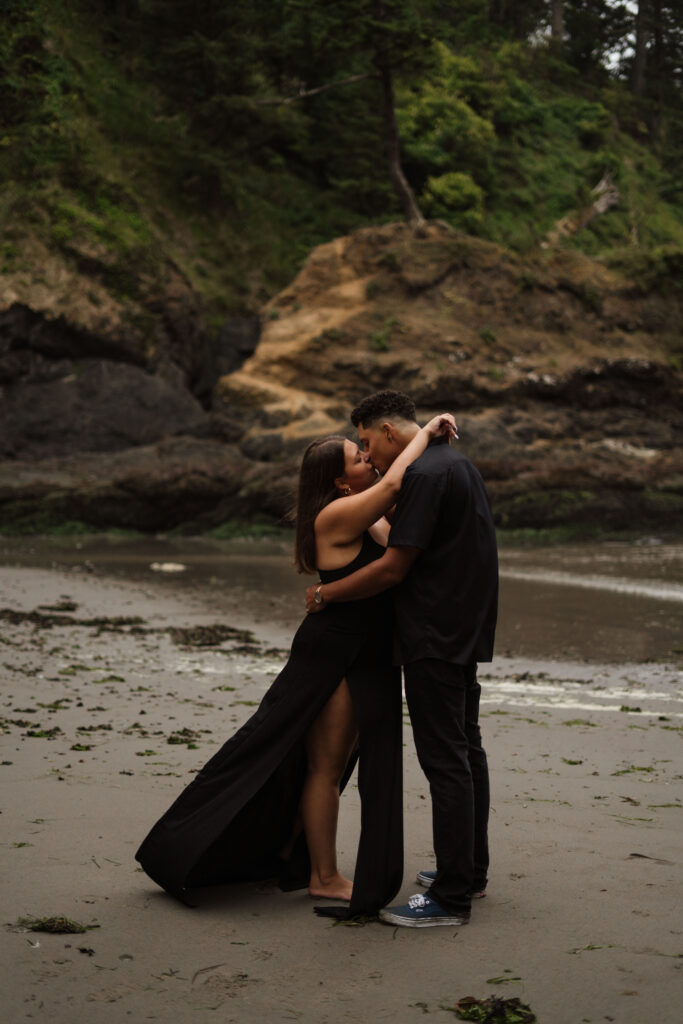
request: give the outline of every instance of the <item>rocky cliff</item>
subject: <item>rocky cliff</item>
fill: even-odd
[[[297,278],[262,311],[261,330],[252,321],[230,321],[217,340],[208,338],[195,295],[171,265],[162,288],[140,298],[139,310],[93,303],[82,275],[59,309],[50,302],[51,289],[0,290],[0,524],[37,529],[57,519],[158,530],[181,525],[208,527],[233,517],[280,519],[291,505],[298,458],[308,438],[348,429],[348,409],[365,394],[387,386],[413,395],[422,415],[447,408],[457,414],[463,451],[477,463],[486,479],[500,526],[539,526],[593,521],[611,527],[677,527],[683,507],[681,328],[683,303],[680,291],[656,292],[572,250],[549,249],[523,259],[433,222],[417,234],[400,223],[363,229],[315,249]]]

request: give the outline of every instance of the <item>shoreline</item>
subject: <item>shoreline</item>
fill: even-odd
[[[239,519],[228,519],[218,526],[198,530],[192,522],[165,530],[142,531],[113,525],[100,527],[80,520],[56,519],[39,529],[24,528],[21,524],[0,523],[0,542],[20,540],[27,542],[37,541],[58,542],[62,540],[166,540],[179,543],[198,541],[241,542],[281,541],[293,543],[295,525],[282,525],[282,520],[255,521]],[[641,524],[622,528],[608,527],[599,522],[569,522],[556,525],[533,527],[514,527],[496,526],[496,534],[499,546],[550,546],[578,541],[633,541],[642,538],[655,538],[666,543],[683,543],[683,532],[662,524],[645,521]]]
[[[205,890],[193,912],[165,896],[135,865],[133,854],[148,828],[222,741],[250,715],[285,657],[292,629],[242,608],[219,614],[210,589],[171,590],[158,578],[130,582],[80,570],[0,567],[0,606],[30,613],[46,606],[76,609],[41,613],[83,619],[142,618],[136,625],[1,624],[3,739],[5,899],[5,1001],[11,1021],[47,1015],[57,1024],[67,1024],[86,1002],[99,1022],[139,1019],[238,1022],[296,1020],[311,1024],[384,1020],[415,1024],[428,1012],[444,1021],[457,1019],[448,1008],[465,996],[520,996],[545,1024],[612,1019],[622,1024],[677,1021],[675,990],[683,941],[675,910],[682,811],[676,762],[681,736],[677,669],[664,663],[604,665],[517,657],[482,666],[482,724],[492,775],[492,871],[488,897],[475,907],[467,928],[397,929],[375,923],[347,929],[317,918],[305,893],[282,894],[267,882]],[[432,865],[429,796],[416,760],[406,716],[404,750],[406,869],[398,902],[415,892],[415,871]],[[342,800],[339,834],[340,867],[351,874],[359,823],[354,780]],[[16,930],[17,919],[55,914],[99,926],[83,935],[49,935]],[[184,644],[193,629],[220,621],[254,634],[208,647]]]
[[[683,601],[683,543],[651,537],[632,537],[629,541],[574,542],[569,544],[502,546],[499,553],[501,585],[495,656],[590,663],[655,662],[683,665],[680,618]],[[238,619],[281,634],[281,642],[287,646],[302,617],[304,586],[316,578],[295,573],[290,542],[272,538],[220,540],[202,538],[133,538],[108,535],[83,538],[34,538],[30,543],[6,538],[0,541],[0,564],[17,568],[50,568],[115,580],[144,589],[152,587],[183,602],[194,600],[211,604],[220,621]]]

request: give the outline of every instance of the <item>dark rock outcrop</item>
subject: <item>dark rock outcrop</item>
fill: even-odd
[[[370,391],[389,386],[412,393],[422,415],[448,408],[457,413],[463,450],[479,464],[489,487],[498,523],[507,526],[541,526],[580,521],[618,527],[677,527],[683,512],[683,375],[679,369],[683,304],[680,292],[652,295],[578,252],[549,250],[526,260],[433,223],[417,234],[397,224],[361,230],[316,249],[295,281],[269,304],[262,321],[233,319],[210,344],[192,291],[180,275],[169,273],[166,292],[146,301],[144,318],[113,311],[106,324],[82,306],[72,316],[12,301],[0,317],[0,523],[26,524],[60,518],[157,530],[185,523],[200,527],[259,514],[279,520],[291,506],[299,456],[308,439],[325,433],[350,431],[348,409]]]
[[[236,370],[252,355],[258,343],[261,333],[261,323],[258,317],[228,317],[213,340],[207,347],[206,355],[193,386],[193,391],[204,405],[210,406],[214,387],[219,378]]]
[[[32,371],[22,383],[6,387],[0,411],[0,458],[39,459],[77,452],[112,452],[178,435],[209,435],[208,417],[192,394],[180,384],[132,365],[91,359],[81,362],[58,360],[45,367],[41,358],[34,358]]]
[[[36,529],[62,521],[76,520],[101,528],[113,525],[137,530],[158,531],[185,524],[201,529],[216,526],[228,518],[248,518],[255,508],[277,520],[289,501],[289,476],[285,473],[270,473],[268,479],[235,448],[213,441],[185,437],[107,454],[84,453],[58,458],[0,463],[0,509],[4,522]]]

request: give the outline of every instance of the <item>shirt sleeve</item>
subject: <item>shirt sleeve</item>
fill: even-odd
[[[441,488],[437,476],[419,474],[409,469],[405,474],[397,500],[394,518],[388,541],[388,546],[406,546],[419,548],[423,550],[429,546],[439,514],[441,501]]]

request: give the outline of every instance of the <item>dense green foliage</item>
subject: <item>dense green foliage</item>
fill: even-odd
[[[405,173],[426,216],[445,218],[457,227],[523,250],[538,244],[559,218],[591,202],[591,190],[608,170],[623,197],[619,206],[593,221],[569,243],[617,261],[636,243],[642,260],[654,249],[656,266],[681,265],[675,254],[683,243],[683,206],[680,193],[682,0],[617,3],[606,0],[566,0],[563,37],[549,40],[550,2],[416,0],[233,0],[216,5],[174,0],[4,0],[0,38],[0,210],[0,273],[21,269],[22,244],[31,231],[68,259],[83,258],[84,246],[106,253],[104,283],[119,295],[135,297],[141,280],[154,281],[165,254],[181,266],[216,316],[262,301],[285,283],[313,245],[363,224],[397,218],[402,212],[385,167],[378,72],[387,67],[393,80]],[[633,95],[636,8],[646,29],[642,83]]]

